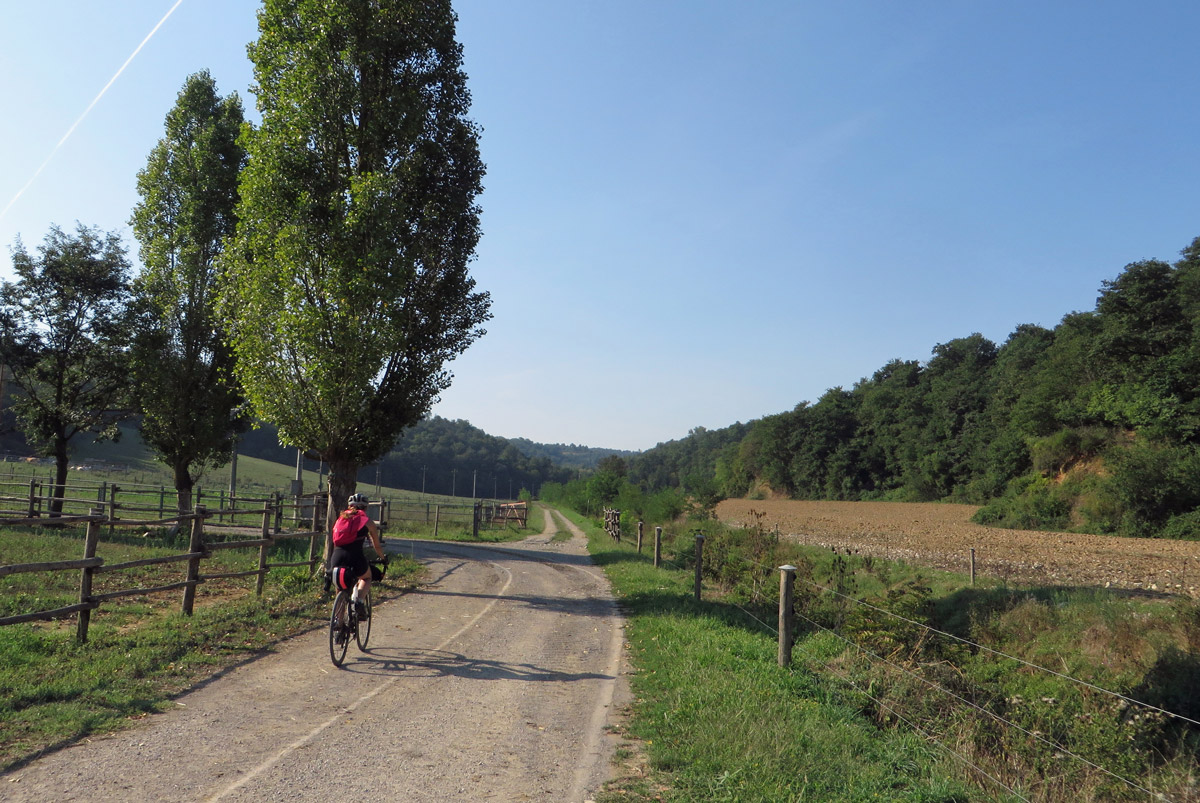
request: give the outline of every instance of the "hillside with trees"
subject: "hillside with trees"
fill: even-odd
[[[526,438],[509,438],[508,441],[522,453],[533,458],[544,457],[556,465],[567,468],[588,470],[596,468],[603,459],[614,456],[627,459],[635,456],[638,452],[624,450],[594,447],[574,444],[547,444],[537,443]]]
[[[545,482],[565,482],[578,472],[574,469],[555,464],[546,456],[529,456],[507,439],[489,435],[466,421],[431,416],[404,431],[391,451],[378,462],[359,469],[358,482],[371,487],[379,480],[384,486],[444,495],[515,498],[523,491],[535,495]],[[296,449],[280,445],[277,429],[268,424],[243,435],[239,453],[287,464],[296,462]]]
[[[1127,265],[1113,281],[1104,281],[1094,310],[1068,313],[1054,329],[1023,323],[1001,345],[975,333],[934,346],[930,360],[894,359],[851,387],[830,388],[815,403],[802,402],[791,410],[716,432],[697,430],[681,441],[663,444],[629,460],[628,475],[645,493],[673,487],[696,495],[708,488],[718,496],[781,495],[802,499],[924,501],[942,500],[985,505],[976,518],[983,522],[1018,527],[1174,537],[1200,537],[1200,265],[1200,237],[1173,264],[1151,259]]]

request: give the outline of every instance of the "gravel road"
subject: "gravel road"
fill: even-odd
[[[368,653],[352,645],[342,670],[330,664],[325,629],[294,638],[269,655],[236,668],[179,698],[174,711],[150,717],[128,730],[60,750],[0,778],[0,800],[265,801],[387,800],[392,801],[587,801],[607,775],[615,741],[606,728],[626,698],[622,623],[603,575],[588,559],[581,532],[547,515],[545,532],[519,543],[496,547],[388,539],[389,551],[411,554],[429,568],[426,587],[376,608]],[[572,528],[570,541],[551,541],[558,526]]]

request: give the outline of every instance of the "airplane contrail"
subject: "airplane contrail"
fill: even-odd
[[[68,139],[138,54],[184,0],[177,0],[162,18],[146,36],[63,136],[58,142],[30,179],[16,194],[0,212],[0,221],[29,187],[33,184],[41,173]]]

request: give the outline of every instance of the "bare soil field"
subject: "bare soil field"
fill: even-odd
[[[840,549],[963,573],[969,572],[971,548],[975,548],[977,576],[998,578],[1016,583],[1055,586],[1095,586],[1163,593],[1200,596],[1200,542],[1190,542],[992,528],[970,522],[976,506],[933,503],[837,502],[731,499],[719,503],[716,516],[725,523],[740,526],[761,525],[797,542]]]

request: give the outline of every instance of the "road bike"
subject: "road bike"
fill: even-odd
[[[360,592],[358,600],[359,606],[352,604],[352,590],[338,590],[333,602],[330,619],[329,632],[329,648],[331,660],[335,666],[341,666],[345,658],[351,639],[356,642],[360,651],[366,651],[371,631],[372,611],[371,586]],[[387,561],[371,561],[373,581],[381,580],[387,566]]]

